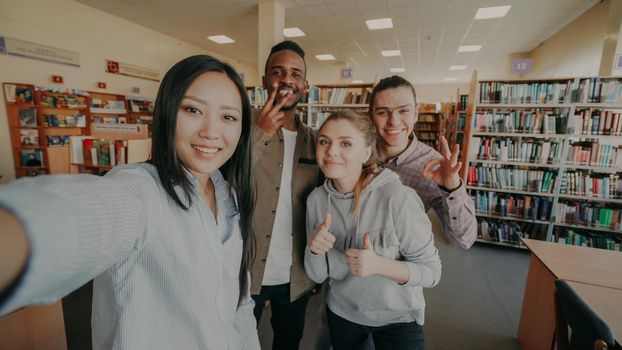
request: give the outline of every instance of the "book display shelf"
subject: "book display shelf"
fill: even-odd
[[[55,174],[77,172],[70,144],[72,139],[91,136],[98,130],[109,128],[127,129],[129,136],[125,135],[117,139],[148,139],[153,110],[153,99],[97,92],[90,92],[81,90],[57,87],[45,87],[28,84],[3,82],[3,89],[10,131],[16,177],[33,176],[44,174]],[[128,162],[142,157],[144,147],[133,146],[138,151],[132,152],[128,147],[126,157]],[[142,155],[134,157],[134,153]],[[134,124],[148,124],[142,126]]]
[[[85,134],[89,127],[88,112],[88,93],[80,90],[60,88],[46,88],[27,84],[11,83],[3,83],[3,87],[12,145],[16,177],[31,176],[46,174],[67,173],[69,161],[69,137]]]
[[[468,191],[475,202],[479,241],[521,247],[521,237],[621,251],[622,235],[622,101],[622,78],[600,78],[588,77],[521,81],[481,81],[472,86],[470,99],[476,102],[467,113],[468,144],[465,151],[468,165],[463,175]]]

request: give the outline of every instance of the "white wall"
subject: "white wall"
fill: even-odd
[[[608,15],[608,10],[610,6],[610,0],[606,0],[594,6],[536,48],[530,52],[533,60],[532,71],[521,77],[525,79],[538,78],[588,76],[597,76],[599,71]]]
[[[248,84],[253,85],[258,81],[256,67],[228,59],[222,55],[194,46],[157,32],[134,24],[126,20],[69,0],[40,1],[34,0],[0,0],[0,36],[8,37],[77,52],[80,57],[80,68],[31,59],[0,54],[0,82],[15,82],[47,86],[51,86],[51,75],[60,75],[64,77],[64,87],[131,95],[136,95],[131,92],[132,87],[139,87],[141,96],[155,97],[159,83],[141,79],[105,73],[107,59],[159,70],[162,77],[175,62],[194,54],[210,54],[231,64],[240,72],[244,72]],[[0,167],[1,183],[15,178],[14,165],[4,98],[0,98]],[[107,83],[107,90],[98,90],[95,84],[99,81]]]

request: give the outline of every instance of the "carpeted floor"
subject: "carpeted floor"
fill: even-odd
[[[501,349],[505,350],[522,349],[517,337],[518,326],[529,260],[528,252],[509,248],[479,244],[475,244],[470,250],[464,250],[455,245],[447,243],[443,236],[440,224],[434,213],[430,215],[436,237],[436,242],[443,264],[443,276],[438,286],[424,291],[427,304],[424,330],[427,350],[472,349]],[[313,350],[309,338],[316,333],[318,322],[318,308],[322,307],[320,299],[313,297],[309,305],[305,333],[301,346],[301,350]],[[265,311],[259,326],[259,335],[263,349],[271,349],[272,334],[269,322],[269,310]]]

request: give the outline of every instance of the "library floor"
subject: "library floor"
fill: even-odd
[[[427,305],[426,310],[426,322],[424,328],[427,350],[465,349],[523,349],[517,338],[518,325],[529,261],[529,252],[521,250],[478,244],[466,251],[454,245],[447,244],[437,232],[442,232],[442,226],[433,212],[430,216],[436,236],[436,242],[443,264],[443,274],[440,282],[435,288],[424,290]],[[259,326],[262,349],[271,349],[272,334],[269,322],[269,310],[265,311]],[[321,308],[319,298],[312,298],[307,313],[305,334],[314,333],[313,328],[318,326],[316,313],[312,311]],[[300,350],[313,350],[304,337]]]

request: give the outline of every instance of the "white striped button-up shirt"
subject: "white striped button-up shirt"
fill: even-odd
[[[0,206],[12,211],[25,225],[29,237],[31,252],[27,268],[13,294],[0,305],[0,316],[26,305],[52,303],[93,278],[94,282],[92,324],[93,349],[259,349],[252,300],[249,296],[238,309],[237,304],[239,292],[238,276],[242,250],[238,213],[235,202],[222,175],[217,170],[211,177],[216,189],[217,219],[207,205],[195,192],[192,196],[192,205],[186,212],[174,202],[161,187],[155,166],[147,164],[117,166],[105,176],[79,175],[46,176],[17,181],[0,187]],[[186,171],[195,189],[196,179]],[[176,192],[185,200],[178,187]]]

